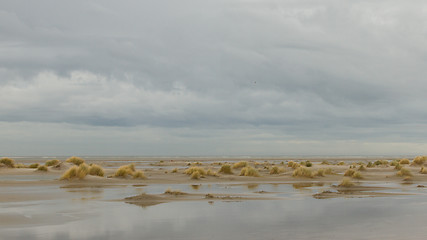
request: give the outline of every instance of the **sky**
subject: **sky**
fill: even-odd
[[[47,0],[30,1],[0,0],[0,156],[47,155],[124,155],[167,156],[216,155],[220,156],[249,155],[412,155],[427,154],[427,1],[375,0],[150,0],[79,0],[69,1]]]

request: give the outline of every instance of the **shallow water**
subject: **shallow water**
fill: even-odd
[[[0,203],[0,239],[156,239],[317,239],[425,239],[427,234],[424,228],[427,212],[423,211],[427,206],[426,189],[418,189],[413,185],[405,186],[403,191],[418,194],[392,197],[362,198],[313,199],[312,194],[329,187],[320,183],[310,184],[220,184],[189,185],[185,184],[156,184],[148,186],[134,186],[130,185],[96,188],[61,188],[57,186],[11,187],[0,188],[2,194],[39,194],[52,197],[46,199],[6,202]],[[222,193],[226,194],[241,193],[254,194],[258,191],[265,191],[268,196],[279,196],[284,198],[280,200],[253,200],[228,202],[216,200],[211,204],[205,201],[171,202],[148,207],[142,207],[114,200],[143,193],[163,193],[167,188],[192,193]],[[381,186],[397,186],[394,184],[381,184]]]

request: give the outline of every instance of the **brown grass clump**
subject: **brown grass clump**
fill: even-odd
[[[301,166],[300,165],[300,164],[296,162],[290,161],[289,161],[287,165],[287,166],[291,168],[296,169]]]
[[[78,167],[76,166],[74,166],[70,168],[61,176],[60,180],[64,180],[65,179],[69,180],[76,177],[77,175],[77,171]]]
[[[366,167],[364,165],[360,165],[360,168],[359,166],[358,171],[366,171]]]
[[[325,174],[330,175],[334,174],[332,168],[326,168],[324,172]]]
[[[406,168],[401,168],[400,171],[397,172],[397,175],[402,177],[403,176],[412,176],[412,174],[410,170]]]
[[[375,166],[371,163],[373,162],[368,162],[367,167],[367,168],[371,168]]]
[[[241,162],[234,163],[232,168],[235,169],[242,168],[248,166],[248,162],[244,161],[239,161]]]
[[[258,171],[254,168],[249,166],[242,168],[240,175],[241,176],[248,176],[259,177],[260,175]]]
[[[305,167],[297,167],[299,168],[295,169],[292,175],[294,177],[304,177],[313,178],[314,174],[313,174],[312,170]]]
[[[316,176],[323,177],[325,176],[325,169],[318,169],[314,175]]]
[[[102,167],[96,164],[92,164],[89,169],[89,175],[91,175],[103,177],[104,175],[104,171]]]
[[[17,163],[19,164],[15,164],[15,168],[26,168],[27,166],[21,163]]]
[[[270,174],[279,174],[285,172],[285,169],[282,167],[273,166],[270,170]]]
[[[397,160],[393,160],[390,164],[390,166],[395,166],[400,162]]]
[[[345,162],[343,161],[341,161],[336,164],[339,165],[342,166],[340,165],[345,165]]]
[[[79,157],[73,156],[69,158],[65,161],[71,163],[72,163],[78,166],[85,162],[85,160]]]
[[[231,169],[231,165],[227,164],[223,164],[225,165],[222,165],[219,171],[219,173],[229,174],[233,174],[233,173]]]
[[[9,168],[13,168],[15,167],[15,163],[13,159],[5,157],[0,159],[0,163],[5,165],[5,166]]]
[[[39,167],[39,163],[35,163],[31,164],[27,167],[30,168],[34,168],[32,169],[37,168]]]
[[[348,169],[344,174],[344,176],[351,176],[349,177],[353,176],[353,175],[355,172],[356,171],[352,169]]]
[[[425,168],[423,167],[425,166],[421,167],[420,172],[422,174],[427,174],[427,168]]]
[[[218,173],[217,172],[210,169],[208,169],[206,173],[207,176],[216,176],[214,177],[218,176]]]
[[[416,156],[413,160],[413,164],[416,165],[422,165],[426,162],[427,158],[427,156]]]
[[[353,173],[352,177],[356,179],[362,179],[363,178],[362,174],[358,171],[357,171]]]
[[[402,165],[399,163],[396,164],[394,169],[399,170],[403,169],[402,168]]]
[[[46,161],[45,165],[48,166],[52,166],[56,165],[60,163],[60,161],[56,159],[54,159]]]
[[[200,179],[201,175],[198,171],[196,171],[191,174],[191,179]]]
[[[344,178],[340,184],[337,186],[344,187],[351,187],[355,185],[350,179],[351,178]]]
[[[43,165],[39,165],[41,166],[38,166],[37,171],[48,171],[47,167]]]
[[[134,180],[135,179],[146,179],[146,177],[143,172],[144,171],[139,170],[137,171],[135,171],[132,176]]]
[[[177,173],[178,172],[178,168],[174,168],[172,171],[172,173]]]
[[[324,160],[320,163],[323,165],[330,165],[330,163],[326,160]]]
[[[115,172],[114,177],[126,177],[134,174],[135,168],[133,164],[129,164],[131,165],[126,165],[119,167],[117,171]]]
[[[206,175],[206,171],[201,167],[191,167],[187,169],[183,172],[188,175],[192,175],[194,172],[198,172],[201,175]]]
[[[89,172],[89,168],[90,168],[87,164],[83,163],[78,166],[78,167],[76,176],[80,179],[83,179]]]
[[[409,159],[403,158],[405,159],[400,159],[399,164],[403,165],[407,164],[411,164],[410,163]]]

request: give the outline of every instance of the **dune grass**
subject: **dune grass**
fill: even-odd
[[[323,177],[325,176],[325,169],[318,169],[315,173],[314,175],[316,176]]]
[[[327,160],[323,160],[321,163],[321,165],[330,165],[330,164]]]
[[[176,195],[183,195],[186,193],[184,193],[180,190],[173,190],[170,188],[169,188],[163,193],[165,194],[178,196]]]
[[[21,163],[17,163],[17,165],[16,163],[14,167],[17,168],[27,168],[27,166]]]
[[[205,172],[204,168],[200,167],[191,167],[187,169],[183,172],[188,175],[192,175],[194,172],[198,172],[199,174],[203,176],[204,175],[206,175],[206,170]]]
[[[341,161],[336,164],[341,166],[346,164],[345,163],[344,161],[343,161]]]
[[[61,176],[60,180],[69,180],[76,177],[77,175],[77,171],[78,167],[76,166],[74,166],[70,168]]]
[[[89,169],[89,173],[87,174],[91,175],[103,177],[105,173],[103,168],[100,166],[96,164],[91,164]]]
[[[65,161],[71,163],[72,163],[78,166],[86,162],[85,161],[85,160],[79,157],[73,156],[69,158]]]
[[[196,180],[201,178],[199,177],[203,176],[199,173],[201,172],[195,171],[191,174],[191,177],[189,178],[194,179]]]
[[[43,165],[41,165],[37,167],[37,171],[48,171],[48,168],[45,166]]]
[[[412,163],[415,165],[423,165],[426,161],[427,160],[427,156],[417,156],[414,158]]]
[[[298,168],[294,170],[292,176],[295,177],[302,177],[313,178],[314,176],[314,174],[312,170],[306,167],[298,167]]]
[[[219,171],[219,173],[228,174],[233,174],[231,167],[231,165],[227,164],[223,164],[225,165],[222,165]]]
[[[352,176],[352,178],[359,179],[363,179],[363,177],[361,173],[362,172],[356,171],[355,171]]]
[[[399,170],[403,169],[402,168],[402,165],[399,163],[397,163],[394,168],[394,169]]]
[[[146,179],[146,177],[143,171],[142,170],[138,170],[134,172],[133,173],[132,175],[133,179]]]
[[[301,166],[299,163],[293,161],[289,161],[287,165],[287,166],[291,168],[296,169]]]
[[[337,186],[344,187],[351,187],[355,185],[351,180],[350,178],[344,178],[340,184]]]
[[[5,165],[5,166],[9,168],[13,168],[15,167],[15,163],[13,159],[5,157],[0,159],[0,163]]]
[[[423,167],[421,167],[420,172],[422,174],[427,174],[427,167],[426,169],[423,165]]]
[[[364,165],[360,165],[358,169],[358,171],[366,171],[366,167]]]
[[[410,163],[409,159],[403,158],[405,159],[400,159],[399,162],[399,164],[403,165],[410,164]]]
[[[234,163],[232,167],[234,169],[242,168],[248,166],[248,162],[244,161],[239,161],[241,162]]]
[[[120,166],[116,171],[114,175],[114,177],[120,177],[125,178],[129,176],[133,176],[133,175],[135,171],[135,166],[133,164],[129,164],[129,165]]]
[[[45,165],[49,167],[49,166],[53,166],[59,164],[60,162],[60,161],[56,159],[51,159],[53,160],[47,160],[45,163]]]
[[[303,161],[299,164],[302,166],[308,167],[312,167],[312,163],[308,160],[307,161]]]
[[[285,172],[285,168],[281,167],[273,166],[270,170],[270,174],[279,174]]]
[[[407,176],[411,177],[412,175],[411,171],[409,169],[405,168],[401,168],[400,171],[397,172],[397,176],[403,177],[401,176]]]
[[[250,166],[249,166],[242,168],[242,169],[240,173],[240,176],[246,176],[259,177],[260,175],[258,171],[254,168]]]
[[[173,173],[177,173],[178,172],[178,168],[174,168],[171,172]]]
[[[353,176],[353,175],[355,172],[356,171],[352,169],[348,169],[344,174],[344,176],[351,176],[349,177]]]
[[[219,176],[217,172],[211,169],[209,169],[206,171],[206,175],[209,176],[215,176],[215,177]]]
[[[367,166],[365,167],[370,168],[374,167],[375,166],[371,163],[373,162],[368,162]]]
[[[34,169],[39,167],[39,163],[35,163],[31,164],[27,167],[29,168],[33,168]]]
[[[63,180],[70,180],[75,178],[82,179],[86,176],[89,172],[90,167],[87,164],[83,163],[78,166],[74,166],[69,169],[62,175],[60,179]],[[44,167],[46,167],[45,165]]]

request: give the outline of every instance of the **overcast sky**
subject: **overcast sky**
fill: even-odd
[[[422,0],[407,1],[395,0],[182,0],[76,0],[72,1],[42,0],[34,1],[0,0],[0,155],[303,155],[360,155],[427,154],[427,2]]]

